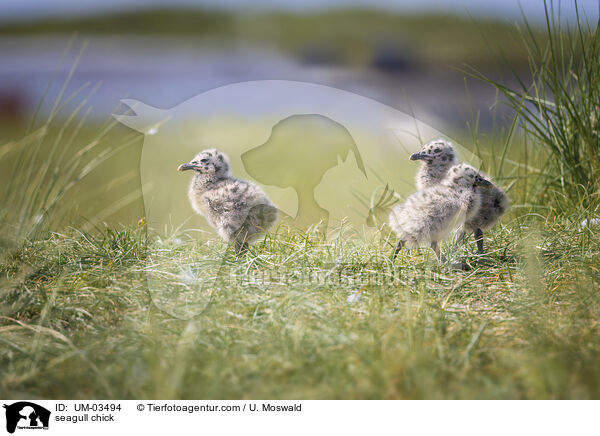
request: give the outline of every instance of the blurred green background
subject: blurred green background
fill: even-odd
[[[139,171],[143,136],[120,125],[110,125],[112,113],[124,112],[118,101],[127,96],[159,108],[170,108],[206,90],[241,81],[265,79],[297,80],[327,85],[360,94],[406,112],[467,147],[473,147],[469,130],[475,129],[482,143],[493,130],[510,125],[512,112],[496,103],[495,88],[467,76],[463,69],[473,67],[492,78],[516,85],[515,73],[526,81],[529,73],[526,49],[516,23],[522,21],[518,2],[493,6],[467,0],[456,2],[425,1],[417,7],[407,2],[309,1],[301,5],[272,0],[250,7],[247,3],[199,1],[87,2],[83,5],[70,0],[43,2],[9,0],[3,3],[0,24],[0,144],[4,144],[2,182],[9,182],[18,155],[9,144],[42,126],[47,130],[35,156],[42,161],[74,155],[90,146],[106,157],[67,193],[71,205],[67,213],[93,221],[136,223],[143,215]],[[543,3],[525,1],[521,6],[535,26],[543,27]],[[580,7],[595,13],[593,2],[580,2]],[[562,12],[566,19],[573,15],[573,5],[567,5]]]

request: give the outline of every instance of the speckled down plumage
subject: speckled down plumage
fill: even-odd
[[[453,145],[449,142],[442,139],[437,139],[425,145],[419,153],[419,160],[423,160],[415,179],[418,190],[439,184],[444,178],[449,169],[457,163],[457,155]],[[480,197],[480,208],[472,217],[465,222],[464,231],[475,231],[478,229],[484,230],[492,228],[506,212],[510,205],[508,197],[500,187],[494,185],[489,189],[482,189],[477,191]],[[480,171],[479,174],[485,179],[493,184],[491,178]]]
[[[478,173],[471,167],[460,163],[452,168],[442,182],[419,191],[409,196],[404,203],[393,208],[389,217],[389,224],[400,240],[410,247],[426,246],[440,241],[452,230],[462,225],[466,220],[470,219],[480,206],[480,199],[477,193]]]
[[[476,213],[469,219],[465,223],[465,231],[474,231],[478,229],[485,230],[492,228],[506,212],[509,207],[509,201],[507,196],[502,189],[494,185],[489,190],[483,190],[479,193],[480,199],[480,206]],[[481,175],[487,179],[485,175]]]
[[[252,242],[271,228],[277,219],[278,211],[260,187],[253,183],[232,177],[230,173],[229,161],[225,154],[215,149],[200,151],[189,164],[183,164],[179,169],[194,169],[194,176],[191,181],[188,191],[188,197],[193,208],[196,212],[205,217],[208,222],[226,242],[235,243],[239,248],[248,242]],[[194,168],[186,168],[187,165]]]
[[[422,164],[415,178],[416,186],[417,190],[421,190],[433,185],[440,183],[445,176],[448,170],[453,166],[458,164],[457,154],[452,144],[444,139],[436,139],[424,145],[420,151],[411,156],[411,160],[421,160]]]

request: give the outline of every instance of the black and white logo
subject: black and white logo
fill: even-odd
[[[50,416],[51,412],[45,408],[34,403],[25,401],[21,401],[8,405],[2,405],[6,410],[6,429],[10,434],[14,433],[16,429],[48,429]]]

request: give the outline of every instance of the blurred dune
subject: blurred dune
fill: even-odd
[[[103,119],[117,106],[120,98],[132,96],[160,107],[171,107],[207,89],[233,82],[264,79],[304,80],[338,87],[376,99],[405,111],[414,109],[418,117],[429,123],[442,119],[447,121],[440,129],[452,126],[461,130],[470,110],[464,87],[464,74],[455,69],[468,64],[480,69],[510,76],[509,67],[518,71],[526,68],[526,58],[514,26],[505,22],[466,19],[450,15],[405,15],[383,11],[352,9],[305,13],[269,12],[251,14],[193,9],[158,9],[78,18],[46,19],[29,22],[6,23],[0,26],[0,52],[4,60],[0,67],[0,93],[18,102],[20,115],[34,110],[56,68],[59,76],[67,74],[76,57],[77,50],[72,50],[60,66],[59,60],[72,34],[77,33],[76,42],[88,41],[71,80],[70,89],[75,90],[89,83],[103,82],[100,91],[89,99],[95,108],[91,115]],[[474,81],[469,83],[474,110],[491,106],[494,98],[493,91],[481,83]],[[49,91],[50,101],[60,88],[60,83]],[[482,128],[491,121],[484,115],[481,122]]]

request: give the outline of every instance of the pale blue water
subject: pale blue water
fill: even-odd
[[[223,46],[217,48],[192,40],[121,37],[98,37],[76,40],[62,64],[60,59],[70,40],[65,37],[31,37],[27,38],[0,38],[0,105],[4,117],[10,109],[18,112],[17,116],[29,117],[41,98],[48,84],[55,75],[42,112],[47,113],[56,99],[84,41],[87,45],[66,88],[66,96],[83,89],[63,110],[62,115],[67,115],[94,87],[99,86],[88,102],[92,109],[90,117],[105,120],[118,107],[120,99],[130,97],[159,108],[170,108],[200,93],[222,85],[252,80],[272,79],[305,81],[340,88],[377,100],[401,110],[408,111],[412,108],[419,119],[442,130],[450,126],[459,129],[463,128],[470,115],[462,74],[447,67],[423,70],[408,68],[390,73],[366,67],[353,69],[341,66],[310,64],[283,54],[251,46]],[[470,85],[475,109],[482,109],[482,125],[489,121],[489,107],[494,99],[494,92],[488,85],[474,81]]]

